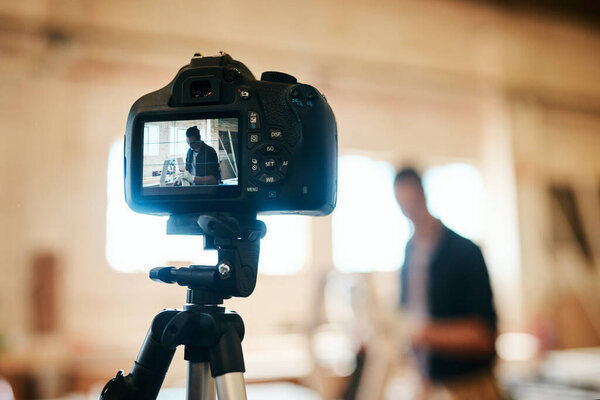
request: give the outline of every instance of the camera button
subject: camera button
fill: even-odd
[[[255,186],[250,186],[250,185],[246,187],[246,189],[247,193],[251,194],[255,194],[259,192],[259,187]]]
[[[283,140],[284,138],[284,134],[282,130],[278,128],[271,128],[269,131],[269,137],[270,139],[279,140]]]
[[[260,116],[258,112],[256,111],[248,111],[248,130],[260,130],[261,125],[260,124]]]
[[[266,194],[267,199],[274,199],[278,197],[278,191],[276,190],[270,189],[272,190],[268,190]]]
[[[282,159],[278,170],[282,173],[285,174],[287,171],[289,164],[289,160],[285,159]]]
[[[262,154],[265,155],[271,155],[279,153],[280,149],[278,146],[274,145],[266,145],[262,150]]]
[[[258,133],[253,133],[248,135],[248,148],[252,148],[253,147],[260,142],[260,134]]]
[[[231,82],[235,80],[239,77],[240,73],[236,68],[233,68],[226,71],[223,77],[226,82]]]
[[[252,94],[250,90],[248,89],[238,89],[239,95],[239,97],[243,100],[247,100],[251,98]]]
[[[280,175],[271,173],[264,173],[258,177],[258,180],[263,183],[272,184],[270,183],[275,183],[281,180],[282,178]]]
[[[255,175],[255,176],[261,173],[262,172],[258,164],[252,164],[251,168],[250,168],[253,175]]]
[[[272,157],[269,157],[262,160],[262,166],[265,170],[270,171],[275,170],[278,166],[277,160],[276,159]]]

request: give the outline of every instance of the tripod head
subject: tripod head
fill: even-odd
[[[218,262],[217,266],[193,265],[184,268],[166,267],[153,268],[150,272],[150,279],[164,283],[174,283],[188,287],[187,304],[183,310],[164,310],[155,317],[138,356],[129,374],[125,376],[122,370],[105,385],[100,398],[104,400],[156,400],[159,391],[177,346],[185,345],[185,359],[190,362],[188,377],[188,399],[214,399],[214,383],[209,376],[215,377],[219,398],[246,398],[243,378],[244,366],[241,344],[244,334],[244,326],[240,315],[216,305],[231,297],[247,297],[253,292],[256,282],[259,256],[260,240],[266,233],[266,227],[263,222],[256,219],[256,214],[211,213],[207,214],[172,215],[167,222],[167,234],[204,235],[204,249],[218,250]]]
[[[260,240],[266,233],[266,227],[264,223],[256,219],[256,214],[211,213],[202,215],[195,214],[171,215],[167,223],[167,234],[204,235],[204,250],[218,250],[218,262],[217,266],[192,265],[183,268],[167,267],[159,267],[151,270],[149,275],[152,280],[164,283],[174,283],[188,287],[187,298],[188,304],[221,304],[224,299],[235,297],[248,297],[253,291],[256,284],[260,245]]]

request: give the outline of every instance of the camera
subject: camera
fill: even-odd
[[[188,65],[181,68],[172,82],[163,88],[142,97],[133,104],[128,116],[125,139],[125,191],[127,204],[139,213],[164,215],[219,212],[324,215],[331,213],[336,205],[337,177],[337,131],[335,117],[325,97],[315,87],[300,83],[293,76],[280,72],[264,72],[258,81],[246,66],[225,53],[207,58],[196,54]]]
[[[188,399],[215,398],[215,388],[219,398],[246,398],[243,374],[245,370],[241,344],[245,330],[241,316],[220,306],[225,298],[250,296],[256,284],[261,239],[266,233],[265,223],[256,218],[258,213],[324,215],[331,213],[336,205],[337,179],[337,130],[334,115],[324,96],[312,86],[300,83],[291,75],[280,72],[264,72],[258,81],[246,66],[225,53],[212,57],[194,56],[189,64],[181,68],[170,84],[138,99],[131,108],[127,122],[124,153],[126,202],[133,210],[145,214],[168,215],[167,234],[204,235],[204,249],[217,250],[218,265],[192,265],[180,268],[170,266],[153,268],[149,275],[154,281],[188,287],[185,307],[181,310],[163,310],[154,319],[130,373],[126,377],[121,369],[105,386],[99,398],[106,400],[156,400],[177,346],[185,345],[185,359],[189,361]]]

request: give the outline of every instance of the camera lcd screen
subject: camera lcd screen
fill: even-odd
[[[204,119],[144,122],[143,141],[142,195],[166,195],[196,193],[220,187],[238,187],[238,118]]]

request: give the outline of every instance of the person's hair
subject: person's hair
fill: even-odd
[[[192,126],[186,130],[186,137],[194,137],[196,136],[200,138],[200,131],[197,126]]]
[[[411,182],[415,184],[421,188],[423,188],[422,183],[421,177],[415,169],[411,167],[405,167],[397,172],[394,181],[394,185],[401,183],[407,182]]]

